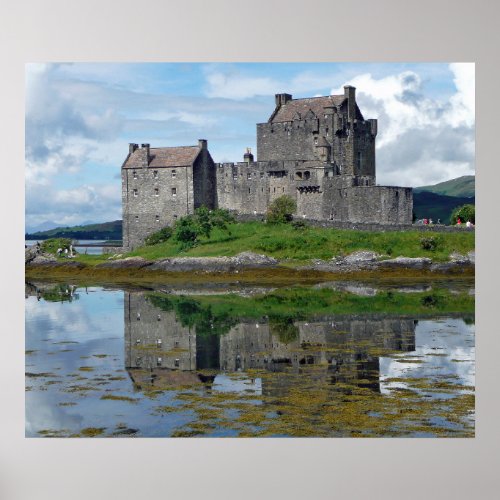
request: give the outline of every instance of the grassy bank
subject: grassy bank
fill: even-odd
[[[196,247],[181,252],[179,243],[171,239],[166,242],[152,246],[139,248],[127,255],[155,259],[178,256],[232,256],[245,251],[251,251],[282,259],[290,259],[300,261],[306,261],[310,259],[330,259],[335,256],[346,255],[359,250],[370,250],[391,257],[401,256],[412,257],[429,257],[436,261],[447,261],[451,252],[466,253],[474,249],[474,233],[469,232],[425,234],[417,231],[377,232],[316,228],[310,227],[295,229],[287,224],[278,224],[272,225],[259,222],[229,224],[229,231],[214,230],[209,239],[202,239]],[[424,248],[423,240],[433,238],[435,248],[429,251]]]

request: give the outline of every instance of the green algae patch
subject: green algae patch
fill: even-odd
[[[107,428],[99,427],[100,428],[94,427],[87,427],[89,428],[85,428],[80,431],[79,436],[84,437],[94,437],[101,436]]]
[[[90,366],[81,366],[83,367],[79,367],[78,370],[84,372],[91,372],[95,370],[95,368]]]
[[[108,395],[104,395],[99,399],[104,400],[121,401],[133,403],[137,403],[139,401],[137,398],[133,398],[126,396],[121,396],[117,395],[107,394]]]

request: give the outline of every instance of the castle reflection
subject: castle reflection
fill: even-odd
[[[126,368],[137,390],[198,385],[210,386],[217,375],[254,369],[306,376],[312,382],[320,380],[329,384],[351,384],[380,391],[379,379],[380,375],[379,356],[386,351],[407,352],[415,351],[415,320],[395,317],[375,317],[371,315],[340,316],[336,315],[318,316],[299,321],[288,318],[217,318],[206,311],[202,315],[191,298],[176,308],[166,307],[164,302],[142,292],[125,292],[124,303],[125,329],[125,358]],[[278,381],[262,386],[262,394],[271,393],[276,396],[288,389]]]

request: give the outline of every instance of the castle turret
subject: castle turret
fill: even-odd
[[[292,95],[285,93],[281,93],[283,94],[276,94],[275,96],[275,100],[276,106],[278,106],[285,105],[288,101],[292,100]]]
[[[252,153],[251,152],[251,148],[247,148],[246,151],[246,152],[243,157],[244,158],[244,162],[249,163],[253,163],[254,161],[254,157]]]
[[[330,149],[331,149],[330,145],[326,140],[324,136],[321,136],[318,140],[315,146],[316,150],[316,154],[319,160],[323,162],[328,162],[330,158]]]
[[[351,86],[344,86],[344,94],[348,101],[348,121],[351,123],[355,120],[356,114],[355,87]]]

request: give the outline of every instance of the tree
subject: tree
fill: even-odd
[[[466,204],[455,208],[452,212],[450,219],[450,223],[453,225],[457,223],[458,217],[463,224],[469,221],[475,225],[475,205],[470,204]]]
[[[269,205],[266,216],[267,223],[287,223],[293,220],[293,214],[296,210],[297,206],[295,200],[291,197],[287,195],[284,195],[277,198]]]
[[[183,217],[177,221],[175,225],[174,238],[181,243],[184,248],[190,248],[196,245],[200,237],[204,237],[209,239],[213,228],[217,227],[223,230],[228,230],[227,225],[236,221],[228,210],[221,209],[209,210],[207,207],[203,206],[195,210],[194,214]]]

